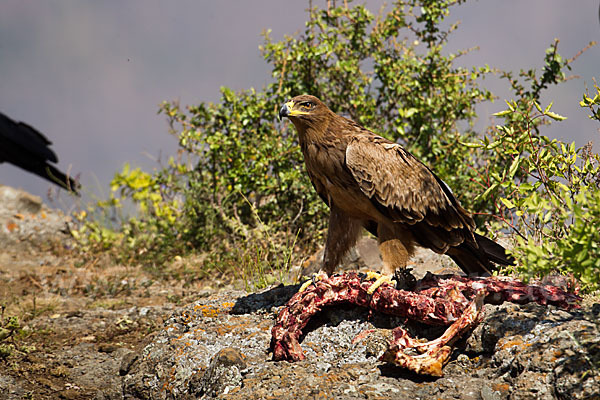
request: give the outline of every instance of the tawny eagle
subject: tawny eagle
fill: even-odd
[[[309,95],[301,95],[293,98],[282,106],[278,116],[289,118],[296,128],[307,171],[316,191],[330,208],[329,226],[322,269],[326,274],[332,274],[344,255],[357,242],[363,227],[377,237],[383,263],[383,274],[391,277],[397,269],[405,268],[417,245],[450,256],[467,274],[488,274],[494,269],[494,264],[509,265],[511,260],[502,246],[474,232],[476,227],[473,219],[460,204],[448,186],[427,167],[400,145],[371,132],[353,121],[336,114],[317,98]]]

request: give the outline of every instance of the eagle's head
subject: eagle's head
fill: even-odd
[[[317,97],[309,95],[301,95],[293,98],[284,104],[279,111],[279,118],[288,117],[296,126],[301,125],[311,125],[319,121],[327,118],[331,112],[325,104],[320,101]]]

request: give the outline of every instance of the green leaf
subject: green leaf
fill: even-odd
[[[404,116],[406,117],[404,118],[409,118],[413,115],[419,111],[416,108],[412,107],[407,110],[406,109]]]
[[[496,189],[499,185],[499,182],[496,182],[486,189],[483,193],[479,194],[481,195],[476,196],[475,200],[484,199],[485,199],[489,196],[492,191]]]
[[[475,143],[459,142],[462,145],[468,148],[480,148],[484,147],[483,145],[479,143]]]
[[[560,189],[564,191],[565,193],[569,193],[571,191],[568,186],[567,186],[561,182],[557,182],[556,184],[560,187]]]
[[[500,198],[500,200],[508,209],[512,209],[515,208],[515,204],[510,200],[505,198]]]
[[[517,156],[510,165],[508,173],[508,178],[511,179],[513,178],[516,173],[516,172],[520,165],[520,156]]]
[[[499,117],[501,117],[512,113],[514,111],[510,110],[505,110],[492,114],[493,115]]]
[[[565,120],[568,118],[563,116],[562,116],[556,113],[548,111],[548,112],[545,113],[545,115],[555,120],[560,121]]]
[[[548,223],[550,220],[552,216],[552,213],[550,212],[546,212],[548,213],[544,214],[543,221],[543,223]]]
[[[498,140],[486,146],[486,149],[489,150],[495,149],[495,148],[499,146],[503,143],[502,140]]]

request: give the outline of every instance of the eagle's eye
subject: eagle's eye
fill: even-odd
[[[309,110],[313,109],[315,107],[315,103],[308,101],[301,103],[301,106],[306,109]]]

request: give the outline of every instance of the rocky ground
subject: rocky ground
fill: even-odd
[[[585,299],[583,309],[571,312],[535,305],[486,305],[486,319],[458,345],[441,379],[417,376],[376,360],[384,349],[390,329],[405,321],[350,307],[327,309],[307,327],[302,344],[307,359],[296,363],[273,362],[268,351],[270,331],[279,308],[298,288],[294,286],[273,287],[260,293],[248,293],[228,287],[216,287],[213,282],[185,282],[172,278],[160,277],[141,268],[114,265],[107,257],[83,258],[71,251],[65,216],[44,206],[39,198],[0,185],[0,303],[2,310],[0,337],[0,398],[70,399],[179,398],[276,399],[298,398],[381,399],[595,399],[600,398],[600,305],[597,298]],[[368,241],[362,242],[347,261],[354,267],[361,264],[376,265],[379,258]],[[420,275],[427,269],[445,273],[452,266],[425,253],[413,265]],[[415,336],[433,338],[440,334],[440,329],[411,324],[407,326]],[[18,317],[19,330],[10,328],[11,317]],[[373,331],[358,341],[357,335],[368,329]]]

